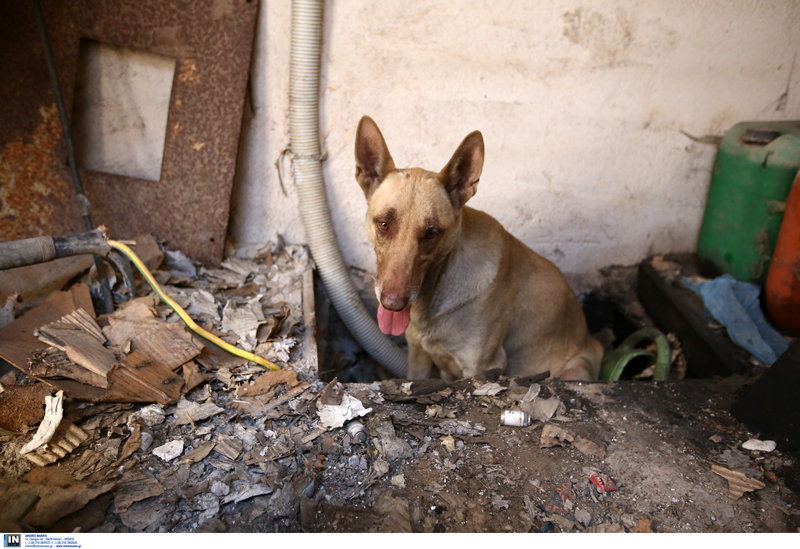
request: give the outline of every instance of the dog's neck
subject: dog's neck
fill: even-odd
[[[431,319],[458,309],[482,293],[491,285],[498,273],[499,258],[502,253],[502,241],[491,242],[489,246],[476,245],[475,240],[481,238],[474,229],[480,215],[485,215],[464,206],[458,219],[452,248],[433,263],[426,274],[418,297],[412,310],[414,314]]]

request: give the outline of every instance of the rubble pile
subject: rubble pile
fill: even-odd
[[[698,380],[660,383],[565,383],[537,377],[507,378],[494,371],[458,382],[389,380],[361,383],[323,382],[317,373],[310,261],[304,248],[284,246],[228,259],[219,269],[199,269],[177,253],[147,256],[162,287],[204,328],[283,367],[272,371],[222,351],[198,338],[142,288],[110,315],[94,318],[86,286],[79,283],[18,315],[0,331],[0,356],[15,367],[0,371],[0,496],[7,504],[0,513],[3,531],[188,532],[615,532],[795,531],[800,524],[797,498],[783,480],[797,464],[772,443],[760,440],[724,411],[731,389]]]

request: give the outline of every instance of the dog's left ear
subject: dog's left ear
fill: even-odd
[[[437,176],[440,182],[445,186],[454,207],[462,207],[476,192],[482,170],[484,158],[484,145],[482,134],[478,131],[474,131],[464,139],[448,163]]]

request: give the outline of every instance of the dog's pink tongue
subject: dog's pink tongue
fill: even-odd
[[[405,332],[410,321],[410,306],[400,311],[390,311],[379,304],[377,316],[379,327],[384,334],[398,336]]]

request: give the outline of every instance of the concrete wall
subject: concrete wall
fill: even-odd
[[[632,264],[651,254],[694,250],[716,147],[688,137],[721,136],[737,121],[800,119],[800,4],[795,0],[746,1],[640,0],[499,0],[380,1],[335,0],[326,2],[321,100],[321,130],[326,157],[325,174],[338,240],[347,263],[373,271],[373,254],[363,235],[364,198],[354,179],[353,144],[356,125],[362,114],[370,114],[381,128],[397,165],[440,170],[468,131],[481,129],[486,143],[486,160],[478,193],[469,203],[499,218],[512,233],[581,282],[596,280],[597,269],[614,264]],[[230,234],[236,245],[256,244],[275,239],[278,232],[291,243],[305,240],[287,161],[281,186],[274,163],[288,144],[288,71],[291,2],[262,0],[255,55],[252,105],[243,140]]]

